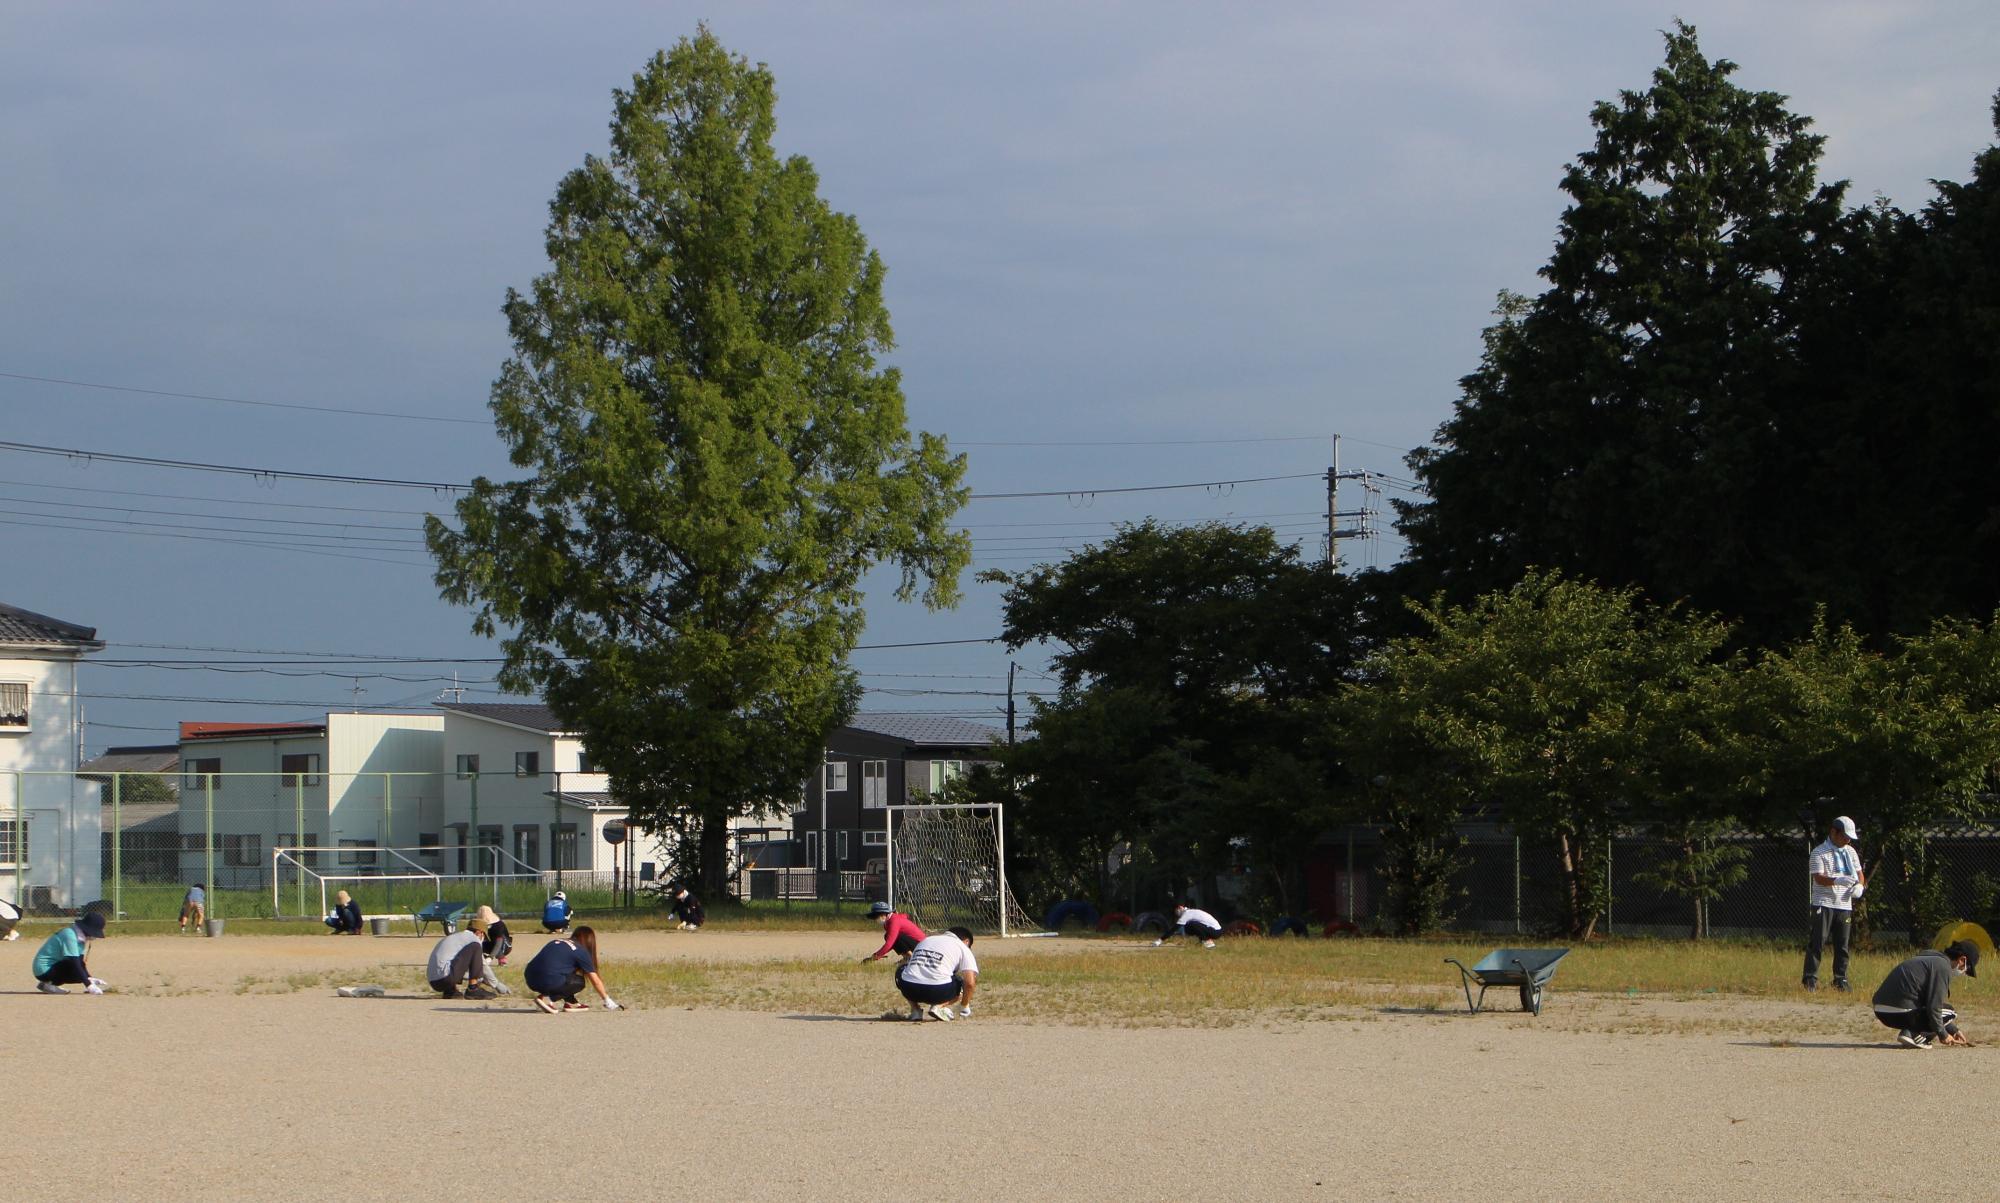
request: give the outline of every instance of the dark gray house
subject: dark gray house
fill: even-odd
[[[942,790],[947,782],[964,775],[974,763],[990,762],[1005,736],[994,728],[951,716],[865,716],[829,735],[824,762],[816,779],[807,783],[802,801],[793,818],[792,837],[799,849],[794,865],[829,870],[878,870],[886,863],[887,805],[912,801]]]

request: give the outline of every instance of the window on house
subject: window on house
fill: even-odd
[[[515,753],[515,776],[520,777],[538,776],[540,772],[538,751],[524,751]]]
[[[17,814],[0,814],[0,863],[12,865],[25,861],[28,855],[27,824],[19,822]]]
[[[577,758],[577,773],[592,773],[597,771],[594,767],[589,752],[580,749]]]
[[[807,867],[814,869],[824,868],[820,860],[819,831],[808,831],[805,838]]]
[[[439,833],[419,833],[418,841],[420,857],[434,859],[440,855],[441,849],[441,837]]]
[[[476,777],[480,771],[479,756],[475,754],[457,754],[456,759],[456,775],[461,779]]]
[[[887,847],[887,831],[863,831],[861,843],[864,848],[875,847]]]
[[[539,868],[539,827],[532,825],[517,825],[514,829],[513,855],[520,864],[532,868]]]
[[[183,852],[203,852],[207,850],[204,833],[184,833],[181,838]]]
[[[827,793],[844,792],[848,789],[847,782],[848,767],[846,761],[828,760],[824,766],[823,790]]]
[[[844,865],[849,855],[849,832],[844,829],[836,832],[836,865]]]
[[[579,868],[578,852],[577,828],[575,824],[551,824],[552,840],[552,857],[556,862],[555,866],[567,870]]]
[[[941,793],[949,783],[962,778],[965,773],[965,765],[963,761],[930,761],[930,792]]]
[[[316,786],[321,784],[320,769],[320,757],[317,753],[305,754],[289,754],[281,756],[281,776],[280,783],[283,788],[295,788],[302,784],[306,786]]]
[[[371,865],[375,863],[376,840],[358,840],[340,839],[339,844],[339,864],[348,866]]]
[[[0,730],[20,730],[29,728],[29,683],[19,681],[0,681]]]
[[[865,808],[886,808],[888,796],[888,762],[884,760],[862,761],[862,803]]]
[[[184,763],[184,788],[195,791],[201,791],[207,787],[207,777],[222,773],[222,759],[218,757],[188,759]],[[219,789],[222,784],[221,778],[217,775],[214,784]]]
[[[291,831],[277,834],[274,849],[287,849],[287,860],[281,871],[295,871],[295,866],[300,865],[310,867],[315,864],[315,853],[299,850],[303,847],[309,847],[315,844],[316,836],[308,832],[302,837]]]
[[[233,867],[261,867],[261,837],[256,835],[231,835],[222,836],[223,864]]]

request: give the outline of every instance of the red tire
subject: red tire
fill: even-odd
[[[1130,930],[1134,924],[1131,916],[1120,912],[1110,912],[1101,917],[1096,926],[1096,930],[1101,933],[1117,930]]]
[[[1237,920],[1227,925],[1223,931],[1224,936],[1263,935],[1261,926],[1253,920]]]
[[[1350,921],[1337,919],[1326,924],[1323,930],[1323,936],[1330,937],[1341,935],[1360,935],[1360,930],[1356,924]]]

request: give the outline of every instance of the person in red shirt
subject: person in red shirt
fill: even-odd
[[[868,914],[884,928],[884,943],[875,953],[862,959],[864,963],[880,960],[893,951],[901,958],[907,958],[918,942],[926,938],[925,932],[907,915],[894,912],[887,902],[879,901],[872,904]]]

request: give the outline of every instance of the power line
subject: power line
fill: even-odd
[[[383,557],[359,555],[317,547],[303,548],[291,544],[164,531],[147,531],[112,529],[97,527],[61,525],[51,522],[37,522],[18,519],[0,519],[0,525],[32,527],[83,533],[96,533],[143,537],[168,538],[258,547],[309,555],[318,558],[339,558],[422,568],[429,567],[424,561],[387,559]]]
[[[1201,488],[1212,489],[1247,484],[1304,479],[1322,479],[1324,473],[1315,472],[1219,480],[1153,485],[1063,489],[979,494],[970,494],[970,500],[991,500],[1054,497],[1092,497],[1100,495],[1135,493]]]
[[[455,424],[490,425],[491,419],[446,416],[280,402],[126,386],[0,371],[1,378],[120,393],[233,404],[243,406],[321,413]]]

